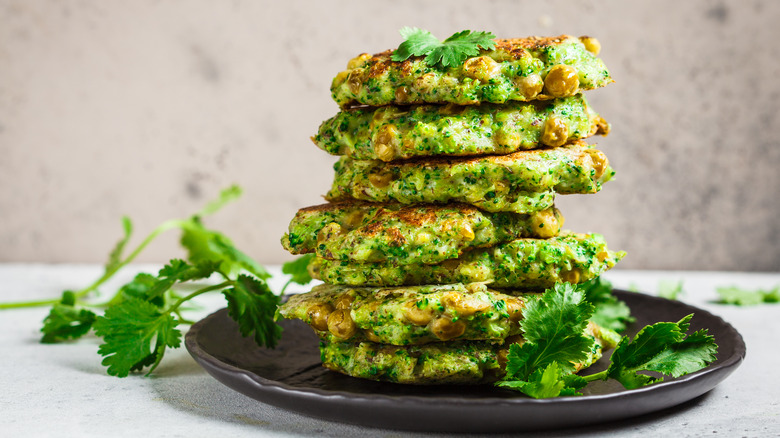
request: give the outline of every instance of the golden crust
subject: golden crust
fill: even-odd
[[[451,166],[456,163],[460,165],[468,165],[480,163],[494,163],[498,165],[509,164],[520,161],[527,161],[538,160],[542,151],[554,149],[552,148],[540,148],[538,149],[517,151],[509,154],[493,155],[483,155],[467,157],[453,157],[443,156],[421,157],[391,162],[384,164],[388,169],[394,166],[405,166],[411,164],[421,167],[442,166]],[[590,144],[581,140],[576,140],[564,146],[555,149],[562,152],[566,155],[576,159],[582,154],[582,150],[588,150],[594,147]]]
[[[320,212],[336,212],[340,210],[373,209],[381,208],[384,214],[392,214],[392,216],[405,223],[412,225],[422,225],[430,222],[436,219],[437,213],[446,210],[457,210],[464,214],[477,214],[480,210],[472,205],[461,203],[450,203],[446,205],[408,205],[388,203],[379,204],[357,200],[341,200],[307,207],[299,209],[299,215],[303,215]]]

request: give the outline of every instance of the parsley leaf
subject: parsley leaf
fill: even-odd
[[[222,291],[228,303],[228,314],[238,323],[241,334],[245,336],[253,335],[257,344],[274,348],[281,335],[281,327],[274,322],[274,315],[280,302],[279,297],[272,292],[266,283],[246,275],[240,275],[232,287]]]
[[[624,331],[629,323],[636,321],[630,314],[630,310],[626,304],[615,297],[612,293],[612,284],[606,280],[599,277],[577,286],[585,293],[585,300],[594,305],[596,309],[591,319],[595,323],[601,327],[620,332]]]
[[[416,28],[403,27],[399,32],[405,40],[392,54],[391,60],[399,62],[414,56],[426,56],[425,61],[430,66],[440,65],[445,68],[459,65],[464,62],[467,57],[479,55],[480,49],[490,50],[495,48],[495,35],[489,32],[474,32],[467,30],[455,33],[443,41],[440,41],[428,31]]]
[[[734,286],[729,287],[719,287],[716,290],[720,298],[718,302],[722,304],[731,304],[741,306],[757,305],[764,303],[775,303],[780,302],[780,285],[770,290],[747,290]]]
[[[706,330],[701,330],[686,336],[693,315],[691,313],[676,323],[662,322],[647,326],[640,331],[631,342],[625,336],[612,353],[610,366],[606,372],[606,376],[616,379],[627,389],[633,389],[663,380],[662,379],[639,373],[641,371],[652,371],[674,377],[678,377],[702,369],[714,360],[717,347],[712,336],[708,335]]]
[[[308,265],[314,257],[314,253],[310,254],[306,254],[295,259],[295,260],[284,263],[282,267],[282,273],[291,275],[291,277],[281,290],[281,294],[283,295],[289,284],[294,283],[301,285],[305,285],[312,281],[312,278],[308,270]]]

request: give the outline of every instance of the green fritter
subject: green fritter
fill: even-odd
[[[358,378],[397,383],[425,385],[434,384],[479,384],[499,381],[505,374],[506,359],[509,347],[513,343],[523,343],[522,337],[516,336],[508,339],[504,344],[497,344],[486,341],[462,341],[442,342],[411,346],[396,346],[366,342],[354,343],[350,342],[320,341],[321,360],[326,368]],[[584,332],[595,339],[587,359],[574,365],[577,371],[592,365],[601,357],[602,351],[614,347],[619,336],[610,331],[607,335],[604,330],[591,322]]]
[[[315,258],[309,266],[311,276],[331,284],[381,286],[490,282],[491,287],[502,288],[543,289],[548,288],[559,282],[580,283],[593,279],[614,266],[626,253],[610,251],[600,234],[581,234],[564,231],[559,236],[548,239],[521,239],[487,248],[474,249],[464,253],[461,257],[430,265],[401,265],[389,262],[369,263],[344,262]]]
[[[413,345],[452,340],[483,340],[502,343],[507,337],[521,333],[519,322],[526,300],[523,293],[504,293],[488,288],[482,283],[472,283],[467,285],[461,284],[414,286],[389,288],[340,286],[327,284],[315,286],[309,293],[293,295],[279,309],[279,315],[289,319],[300,319],[311,326],[319,336],[326,340],[358,342],[365,341],[396,345]]]
[[[388,106],[376,108],[356,108],[343,111],[321,124],[318,134],[312,139],[316,145],[330,154],[345,155],[358,160],[375,160],[390,161],[421,156],[446,155],[453,156],[495,154],[504,154],[545,146],[555,147],[596,134],[608,134],[609,124],[590,108],[582,95],[578,95],[549,101],[536,101],[532,103],[513,102],[502,105],[488,104],[469,106],[448,105]]]
[[[609,165],[607,157],[600,151],[580,140],[569,145],[555,148],[520,151],[508,155],[456,158],[435,157],[388,163],[375,160],[354,160],[343,156],[334,166],[336,173],[332,187],[325,198],[331,201],[354,199],[376,202],[398,202],[402,204],[464,202],[490,212],[509,211],[522,214],[543,210],[552,206],[556,192],[565,194],[598,192],[604,182],[609,181],[615,173]]]
[[[346,202],[326,204],[300,209],[290,224],[288,233],[283,236],[282,243],[287,250],[295,254],[316,252],[318,256],[328,259],[361,262],[393,261],[400,264],[425,263],[437,263],[447,259],[457,258],[465,250],[469,248],[489,246],[523,237],[549,238],[558,234],[563,223],[563,218],[555,207],[531,214],[519,214],[508,212],[488,213],[466,204],[428,205],[418,205],[406,206],[398,204],[385,205],[362,202]]]
[[[613,81],[603,62],[597,56],[600,46],[596,39],[587,37],[577,38],[564,35],[557,37],[533,37],[518,39],[497,39],[494,50],[481,50],[478,56],[469,57],[461,65],[445,68],[427,65],[423,57],[414,57],[402,62],[391,61],[391,50],[374,55],[362,54],[350,61],[346,70],[339,73],[334,79],[331,86],[332,97],[342,108],[359,105],[380,106],[391,104],[447,103],[470,105],[484,102],[495,103],[518,101],[544,100],[574,95],[580,91],[602,87]]]

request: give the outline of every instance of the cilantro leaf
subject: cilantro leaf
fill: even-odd
[[[158,307],[163,307],[165,304],[165,293],[168,291],[177,283],[208,278],[213,273],[217,270],[219,264],[209,261],[203,261],[194,265],[186,262],[180,259],[173,259],[159,270],[157,277],[152,276],[148,274],[140,274],[132,281],[124,286],[120,290],[123,295],[136,298],[150,302]]]
[[[428,31],[417,28],[407,27],[402,27],[399,31],[404,40],[394,52],[391,56],[391,60],[399,62],[407,59],[412,56],[425,56],[438,46],[441,45],[441,41]]]
[[[747,290],[734,286],[729,287],[719,287],[716,290],[720,298],[718,302],[722,304],[731,304],[741,306],[757,305],[764,303],[775,303],[780,302],[780,285],[770,290]]]
[[[281,293],[282,295],[290,283],[295,283],[301,285],[305,285],[312,281],[312,278],[308,270],[308,265],[314,257],[313,252],[312,254],[306,254],[295,259],[295,260],[284,263],[282,267],[282,273],[291,275],[291,277],[282,289]]]
[[[625,330],[628,325],[636,320],[630,314],[630,309],[624,302],[617,299],[612,293],[613,288],[610,282],[599,277],[577,286],[585,293],[585,300],[589,302],[595,306],[595,310],[591,320],[601,327],[620,332]]]
[[[686,336],[692,315],[688,315],[676,323],[662,322],[647,326],[640,331],[631,342],[625,336],[612,353],[610,366],[606,372],[606,376],[617,380],[629,390],[660,381],[663,379],[638,373],[642,371],[652,371],[674,377],[678,377],[702,369],[714,360],[717,347],[712,336],[708,335],[705,329]]]
[[[149,367],[150,374],[162,360],[166,348],[178,348],[181,344],[181,333],[176,327],[181,323],[192,324],[180,312],[187,309],[184,304],[201,294],[222,290],[228,302],[229,315],[238,321],[242,334],[251,335],[261,345],[274,346],[280,337],[281,328],[273,322],[280,298],[271,292],[264,279],[271,277],[264,268],[234,246],[224,234],[204,227],[200,218],[218,210],[241,194],[241,190],[237,185],[223,191],[218,199],[209,203],[198,213],[186,219],[165,221],[155,229],[127,256],[122,256],[134,229],[128,217],[122,217],[124,235],[114,247],[109,255],[104,274],[90,285],[75,292],[66,290],[60,299],[28,301],[16,303],[0,304],[0,308],[25,307],[54,304],[43,323],[41,342],[54,342],[81,337],[92,329],[103,339],[98,351],[109,375],[123,377],[134,371]],[[162,267],[156,275],[141,273],[120,288],[109,301],[97,304],[84,299],[130,262],[153,240],[161,233],[179,228],[182,232],[181,244],[189,253],[189,262],[175,258]],[[221,283],[207,285],[181,296],[174,288],[181,283],[209,278],[216,272],[225,278]],[[305,282],[310,281],[305,260],[294,262],[285,267],[294,276],[290,281]],[[99,316],[89,310],[80,308],[81,304],[93,307],[106,307],[104,314]]]
[[[280,301],[278,296],[273,293],[265,282],[247,275],[240,275],[235,282],[233,287],[223,290],[223,294],[227,300],[229,316],[238,323],[240,331],[243,336],[253,336],[258,345],[269,347],[274,347],[281,336],[281,327],[274,322],[274,316]]]
[[[493,49],[496,43],[491,39],[496,37],[492,33],[480,32],[476,32],[472,34],[470,30],[465,30],[452,35],[448,38],[440,45],[436,47],[430,52],[425,61],[430,65],[440,64],[445,67],[456,66],[464,62],[467,57],[478,55],[480,47],[484,49]]]
[[[516,343],[510,346],[507,360],[505,380],[528,381],[536,371],[547,367],[555,361],[560,373],[573,373],[574,363],[585,360],[594,340],[583,333],[593,312],[593,306],[584,300],[584,294],[569,283],[559,283],[537,298],[530,299],[523,310],[521,325],[525,342],[521,345]]]
[[[227,276],[239,273],[244,270],[262,279],[266,279],[271,276],[263,267],[235,247],[229,238],[220,232],[205,228],[196,215],[182,227],[181,245],[188,251],[188,260],[193,263],[211,262],[220,264],[219,271]]]
[[[559,396],[566,385],[561,376],[561,372],[557,362],[552,362],[543,369],[538,369],[529,376],[528,381],[520,381],[502,382],[501,386],[503,386],[518,390],[534,398],[549,398]]]
[[[682,280],[676,282],[667,280],[662,280],[658,286],[658,295],[663,298],[671,300],[678,300],[684,293]]]
[[[117,300],[121,301],[128,298],[135,298],[145,300],[149,298],[151,289],[159,282],[158,278],[148,273],[140,273],[135,276],[133,280],[120,287]],[[164,306],[164,301],[162,297],[159,297],[150,301],[159,307]]]
[[[219,210],[227,204],[242,196],[242,189],[237,185],[233,185],[221,191],[219,198],[211,201],[204,206],[195,216],[199,217],[212,214]]]
[[[569,283],[558,283],[539,297],[530,300],[523,310],[523,318],[520,323],[525,342],[510,345],[507,356],[506,377],[495,385],[516,390],[535,398],[557,397],[561,395],[579,395],[578,390],[585,386],[586,380],[573,374],[575,370],[574,363],[586,360],[593,344],[593,339],[583,333],[593,312],[593,306],[584,300],[585,294]]]
[[[207,261],[194,265],[178,259],[173,259],[159,270],[157,277],[146,274],[140,274],[120,289],[118,300],[110,304],[103,315],[94,322],[95,333],[104,339],[97,353],[105,357],[102,363],[108,367],[107,372],[111,375],[122,377],[126,376],[132,371],[140,370],[147,366],[151,366],[149,373],[153,371],[162,359],[166,348],[177,348],[181,342],[181,333],[176,327],[180,322],[172,315],[183,302],[201,293],[211,290],[212,287],[203,288],[187,297],[180,299],[168,309],[163,310],[170,290],[177,283],[207,278],[220,266],[213,262]]]
[[[41,331],[43,335],[41,339],[41,343],[54,343],[70,339],[77,339],[88,333],[96,319],[95,313],[89,310],[75,307],[75,298],[73,292],[69,291],[64,291],[62,301],[54,305],[45,319]]]
[[[552,362],[544,368],[536,369],[525,381],[519,380],[513,380],[497,382],[497,386],[504,387],[519,391],[533,398],[549,398],[561,396],[567,396],[582,395],[578,391],[584,387],[587,383],[583,378],[573,374],[565,374],[568,372],[561,368],[558,362]],[[510,348],[515,346],[518,344],[513,344]]]
[[[104,357],[102,364],[108,367],[108,374],[119,377],[125,377],[132,371],[151,365],[150,373],[156,368],[163,356],[166,347],[177,348],[181,343],[181,333],[175,326],[179,323],[169,312],[160,312],[157,306],[149,302],[134,298],[130,298],[117,305],[109,307],[103,316],[98,317],[94,324],[95,331],[104,341],[97,352]]]
[[[161,361],[166,348],[177,348],[181,343],[181,334],[176,327],[181,321],[175,318],[182,304],[201,294],[221,289],[228,302],[229,313],[239,324],[241,331],[244,335],[254,334],[255,339],[260,345],[274,346],[280,335],[281,328],[272,319],[280,301],[270,290],[264,281],[248,275],[239,275],[237,279],[203,287],[183,297],[174,296],[172,288],[175,284],[209,277],[221,267],[220,263],[205,260],[197,264],[190,264],[182,260],[174,259],[162,268],[156,278],[146,274],[140,275],[122,288],[122,300],[109,306],[104,315],[97,318],[94,327],[97,335],[103,337],[104,342],[97,351],[105,357],[102,363],[108,367],[108,373],[120,377],[126,376],[131,372],[150,366],[150,374]],[[176,302],[163,310],[167,298],[175,298]]]
[[[440,65],[445,68],[459,65],[464,62],[467,57],[479,55],[480,49],[490,50],[495,48],[495,35],[489,32],[474,32],[467,30],[455,33],[442,42],[435,37],[430,32],[416,28],[403,27],[400,31],[401,36],[405,39],[391,55],[391,60],[399,62],[414,56],[426,56],[425,61],[430,66]]]
[[[172,259],[169,263],[163,266],[158,272],[158,278],[170,282],[182,282],[207,278],[218,269],[219,264],[212,261],[204,261],[193,264],[190,264],[180,259]]]
[[[568,396],[583,395],[578,391],[586,386],[588,382],[582,377],[575,374],[565,374],[561,378],[565,384],[561,391],[560,396]]]

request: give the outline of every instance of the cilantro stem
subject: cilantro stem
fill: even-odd
[[[9,309],[31,307],[44,306],[48,305],[52,305],[56,304],[60,302],[59,298],[55,299],[40,300],[4,303],[0,303],[0,309]]]
[[[221,283],[209,286],[199,289],[188,295],[181,298],[169,307],[164,313],[168,313],[177,312],[178,307],[182,305],[185,302],[199,295],[216,290],[224,289],[229,286],[234,285],[234,281],[230,280]]]
[[[589,382],[597,380],[605,380],[608,378],[607,371],[609,370],[605,370],[600,372],[589,375],[583,376],[581,377],[587,382]]]
[[[146,246],[160,234],[171,229],[185,227],[188,221],[176,219],[164,222],[152,231],[139,245],[136,249],[132,252],[122,261],[111,268],[106,270],[103,275],[87,287],[74,292],[75,298],[81,298],[93,291],[112,277],[117,272],[135,259]],[[38,300],[4,303],[0,303],[0,310],[5,309],[35,307],[53,305],[61,302],[59,297],[54,299]],[[116,294],[106,305],[114,304],[116,297],[120,294]]]
[[[293,281],[291,278],[290,280],[288,280],[282,288],[279,294],[280,295],[284,295],[284,293],[287,288]]]
[[[195,321],[189,320],[183,317],[183,316],[180,310],[176,309],[173,313],[175,313],[178,318],[180,323],[188,325],[192,325],[196,322]]]
[[[129,254],[126,258],[111,269],[107,269],[103,276],[90,285],[85,288],[75,292],[76,297],[82,297],[91,292],[113,276],[119,270],[134,260],[146,246],[160,234],[171,229],[184,227],[187,221],[179,220],[170,220],[163,223],[153,230],[139,245],[134,251]]]

